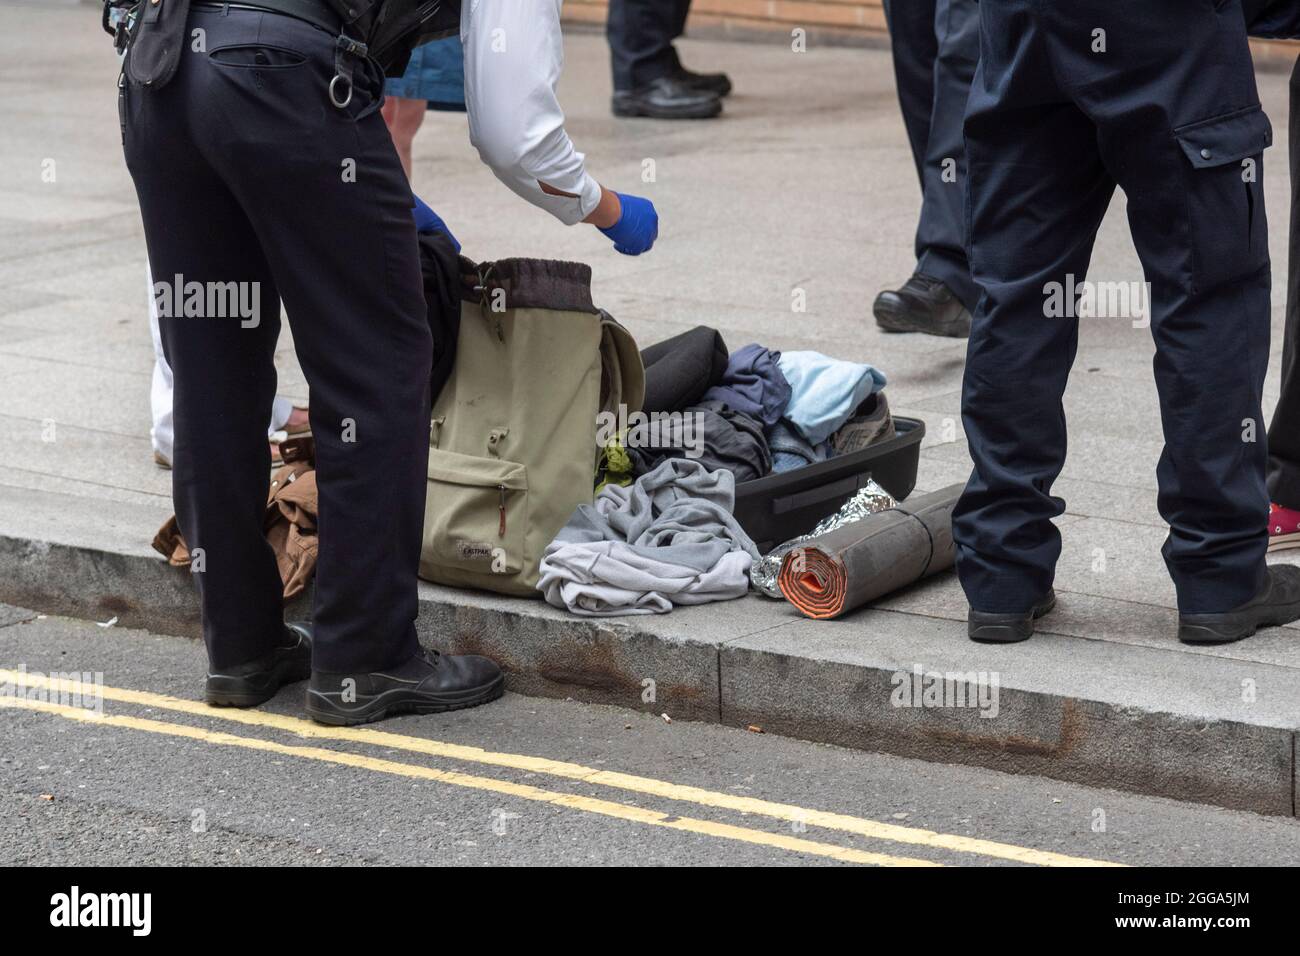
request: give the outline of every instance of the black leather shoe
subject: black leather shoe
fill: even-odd
[[[285,632],[286,643],[260,658],[242,665],[224,669],[219,673],[209,672],[206,679],[205,698],[208,704],[218,706],[252,707],[271,699],[283,685],[307,679],[311,672],[312,629],[309,623],[287,624]]]
[[[918,273],[909,278],[901,289],[883,291],[875,300],[873,311],[879,327],[885,332],[920,332],[932,335],[963,338],[970,336],[971,314],[942,281]]]
[[[504,687],[504,676],[499,666],[487,658],[473,655],[455,656],[441,655],[436,651],[423,649],[405,663],[387,671],[358,674],[335,674],[313,671],[307,691],[306,710],[311,719],[330,725],[352,725],[373,722],[393,713],[431,713],[473,707],[501,697]]]
[[[1179,614],[1178,639],[1188,644],[1218,644],[1234,642],[1253,635],[1259,627],[1279,626],[1300,619],[1300,568],[1286,565],[1276,565],[1268,567],[1268,575],[1260,593],[1250,601],[1229,612],[1200,614]]]
[[[732,84],[728,76],[724,73],[699,73],[682,68],[677,72],[673,74],[676,79],[693,88],[702,91],[711,93],[723,98],[732,92]]]
[[[1014,643],[1026,640],[1033,635],[1035,621],[1055,608],[1056,598],[1053,590],[1049,589],[1048,594],[1029,611],[1021,613],[989,613],[970,609],[968,617],[968,635],[971,640],[983,643]]]
[[[631,91],[616,91],[613,97],[612,106],[614,115],[622,117],[644,117],[664,119],[698,119],[715,117],[722,112],[721,97],[716,93],[695,88],[675,77],[662,77],[641,88]]]

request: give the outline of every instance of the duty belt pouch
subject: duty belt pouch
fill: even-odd
[[[165,85],[175,74],[185,42],[185,31],[191,0],[142,0],[137,22],[130,38],[125,67],[128,78],[134,83],[156,89]]]

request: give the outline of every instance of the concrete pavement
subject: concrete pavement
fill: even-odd
[[[963,638],[964,600],[949,574],[837,623],[804,622],[783,605],[756,598],[628,622],[582,623],[539,604],[423,587],[421,636],[444,649],[481,650],[506,662],[515,691],[604,703],[918,757],[1051,776],[1284,815],[1295,813],[1296,736],[1300,723],[1300,633],[1285,627],[1228,648],[1187,649],[1174,642],[1174,597],[1157,550],[1165,532],[1155,509],[1155,463],[1161,446],[1148,331],[1122,320],[1085,320],[1066,404],[1073,444],[1058,491],[1067,501],[1058,585],[1062,605],[1035,641],[1017,648],[977,648]],[[443,215],[474,258],[526,255],[587,260],[595,270],[595,299],[647,344],[700,323],[718,326],[733,348],[755,340],[782,349],[811,348],[884,368],[893,409],[927,422],[918,491],[964,479],[969,465],[957,407],[964,343],[878,333],[868,315],[871,297],[908,275],[918,196],[886,51],[686,41],[689,62],[730,71],[738,89],[719,122],[683,124],[612,120],[605,49],[599,36],[574,34],[562,93],[571,132],[602,181],[651,194],[663,215],[660,244],[644,259],[619,258],[591,228],[564,229],[502,188],[469,148],[463,117],[431,113],[416,145],[415,188]],[[148,438],[150,350],[145,307],[143,242],[132,188],[121,159],[114,98],[115,60],[94,6],[6,2],[0,6],[0,159],[8,173],[0,195],[0,600],[175,634],[195,634],[195,604],[186,575],[163,566],[147,543],[171,510],[168,475],[152,465]],[[999,716],[988,719],[969,709],[891,707],[892,678],[916,668],[998,675]],[[1275,266],[1274,334],[1280,344],[1287,215],[1286,136],[1278,136],[1264,163]],[[1118,197],[1103,227],[1090,279],[1134,281],[1141,278]],[[278,356],[283,395],[308,397],[287,331]],[[1261,96],[1279,129],[1286,115],[1286,76],[1261,72]],[[1280,357],[1275,348],[1266,393],[1275,401]],[[807,313],[790,311],[798,293],[806,295]],[[655,182],[641,183],[650,160]]]

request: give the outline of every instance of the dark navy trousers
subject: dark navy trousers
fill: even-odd
[[[1286,508],[1300,510],[1300,60],[1297,61],[1290,78],[1289,145],[1291,196],[1287,289],[1280,394],[1268,432],[1269,459],[1268,484],[1271,500]]]
[[[614,90],[631,92],[659,79],[671,75],[682,67],[672,43],[684,33],[691,0],[610,0],[606,30],[611,56]]]
[[[964,214],[965,155],[962,128],[969,91],[979,57],[979,8],[976,0],[885,0],[899,100],[922,191],[922,206],[915,238],[916,271],[943,281],[966,307],[973,311],[979,298],[978,287],[971,277],[967,259]]]
[[[963,419],[974,469],[954,516],[959,576],[972,608],[990,612],[1025,612],[1051,588],[1061,539],[1052,522],[1065,504],[1050,492],[1066,455],[1066,427],[1062,396],[1078,342],[1078,319],[1048,315],[1048,284],[1084,281],[1097,230],[1117,184],[1126,192],[1129,227],[1151,289],[1151,323],[1165,444],[1157,469],[1159,511],[1171,527],[1163,552],[1183,613],[1222,612],[1252,599],[1264,581],[1267,507],[1261,394],[1269,350],[1270,274],[1262,180],[1262,152],[1271,142],[1271,128],[1259,104],[1240,0],[1069,0],[981,0],[981,55],[966,114],[968,240],[972,271],[983,292],[973,320],[962,397]],[[1146,333],[1124,317],[1083,319],[1113,324],[1115,338]]]
[[[174,373],[174,501],[181,530],[191,549],[202,549],[202,570],[196,570],[206,645],[215,668],[252,661],[283,641],[282,585],[263,527],[270,461],[265,428],[277,382],[274,360],[283,300],[310,395],[319,498],[313,667],[332,672],[369,672],[403,662],[416,652],[417,573],[425,499],[432,344],[421,283],[411,192],[381,114],[382,79],[374,63],[358,63],[353,101],[341,110],[327,100],[337,38],[302,21],[270,12],[195,7],[190,14],[186,49],[174,78],[159,90],[127,84],[122,100],[125,155],[137,188],[154,282],[255,291],[256,321],[207,297],[194,314],[159,317],[164,348]]]

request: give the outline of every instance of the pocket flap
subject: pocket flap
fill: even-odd
[[[1237,162],[1260,153],[1272,144],[1273,136],[1271,123],[1261,107],[1255,106],[1229,114],[1180,127],[1173,131],[1188,159],[1195,168],[1209,168]]]
[[[526,467],[519,463],[474,456],[431,448],[428,464],[427,474],[429,479],[442,482],[473,487],[504,487],[511,490],[527,490]]]

